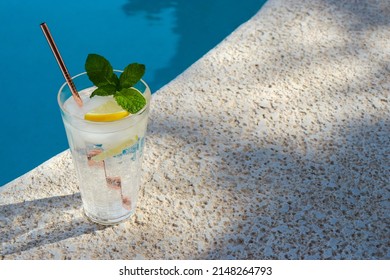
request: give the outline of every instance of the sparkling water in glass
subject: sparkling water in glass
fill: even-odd
[[[103,97],[99,96],[89,97],[95,88],[85,72],[72,78],[83,102],[83,106],[79,107],[73,98],[70,89],[66,83],[59,89],[58,100],[78,180],[85,215],[95,222],[102,224],[114,224],[125,220],[135,212],[140,184],[141,167],[151,96],[151,92],[147,84],[142,80],[134,86],[141,92],[147,101],[146,106],[137,113],[112,122],[92,122],[84,119],[84,114],[113,98],[112,96]]]

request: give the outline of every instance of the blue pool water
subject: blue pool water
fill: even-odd
[[[68,148],[66,137],[56,99],[57,92],[64,79],[38,24],[45,21],[48,25],[71,75],[84,71],[84,62],[88,53],[98,53],[108,58],[116,69],[123,69],[129,62],[138,62],[146,64],[147,72],[144,78],[148,81],[153,92],[173,79],[259,10],[266,0],[247,0],[243,1],[229,0],[158,0],[154,1],[134,0],[104,0],[64,1],[42,0],[32,1],[10,0],[1,0],[0,5],[0,78],[1,110],[0,125],[2,133],[0,139],[0,171],[0,186],[18,177],[59,153]]]

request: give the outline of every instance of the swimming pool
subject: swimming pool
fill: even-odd
[[[1,169],[0,186],[20,176],[55,155],[68,148],[66,137],[56,99],[57,92],[64,79],[41,31],[39,24],[44,21],[48,24],[59,49],[71,75],[84,71],[84,62],[88,53],[98,53],[109,59],[115,68],[121,69],[131,62],[138,62],[146,64],[147,70],[145,77],[154,92],[174,78],[259,10],[266,0],[247,0],[239,2],[232,0],[164,0],[154,1],[132,0],[93,0],[81,1],[69,0],[64,3],[50,0],[28,1],[6,0],[0,2],[0,91],[2,95],[0,124],[2,131],[0,142]]]

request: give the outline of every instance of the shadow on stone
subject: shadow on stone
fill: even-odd
[[[13,204],[0,206],[0,223],[8,225],[12,225],[12,227],[1,226],[0,233],[0,240],[2,244],[0,255],[3,257],[9,254],[14,254],[47,244],[55,243],[70,238],[85,234],[91,233],[100,229],[105,228],[91,222],[82,215],[80,194],[76,193],[71,195],[59,196],[40,199]],[[76,212],[80,212],[79,219],[71,219],[69,212]]]

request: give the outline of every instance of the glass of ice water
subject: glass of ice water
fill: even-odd
[[[146,100],[146,106],[137,113],[114,121],[104,122],[85,121],[84,116],[88,111],[109,101],[110,97],[89,97],[95,88],[85,72],[72,78],[84,104],[80,109],[72,97],[71,91],[67,83],[63,84],[58,93],[58,101],[69,144],[70,149],[78,180],[85,215],[94,222],[107,225],[118,223],[130,217],[135,212],[141,180],[141,166],[151,98],[151,91],[147,84],[142,80],[133,86],[142,93]],[[115,71],[119,76],[120,71]]]

